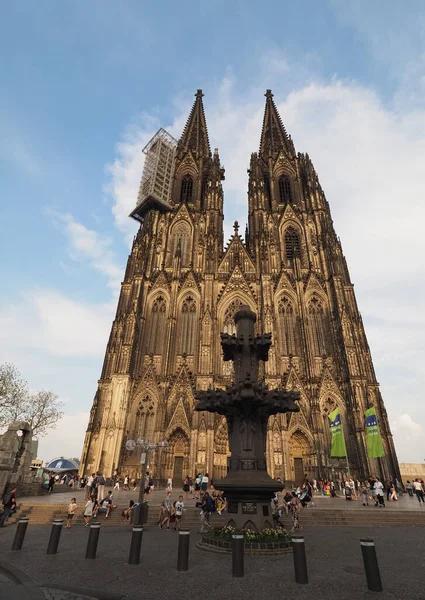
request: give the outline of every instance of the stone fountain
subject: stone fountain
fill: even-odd
[[[237,329],[237,336],[221,333],[221,344],[225,361],[234,361],[234,384],[225,390],[220,389],[197,392],[198,403],[196,410],[217,413],[226,416],[231,454],[229,474],[224,478],[213,482],[215,488],[223,491],[228,503],[228,523],[238,528],[250,528],[259,531],[267,527],[272,527],[271,500],[276,492],[282,490],[283,484],[272,479],[268,474],[265,456],[268,420],[271,415],[288,412],[299,412],[299,407],[296,402],[300,393],[277,390],[271,390],[258,382],[259,360],[267,361],[271,342],[271,334],[267,333],[259,335],[253,334],[257,315],[247,306],[242,306],[234,318]]]

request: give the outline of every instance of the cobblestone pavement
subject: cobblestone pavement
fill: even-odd
[[[44,595],[47,600],[98,600],[92,596],[81,595],[77,593],[73,592],[56,589],[42,587],[40,588]]]
[[[231,556],[203,552],[195,547],[199,537],[192,532],[190,536],[190,559],[188,572],[176,571],[178,533],[151,528],[144,531],[140,565],[131,566],[127,564],[132,531],[113,526],[101,529],[97,559],[88,561],[84,557],[89,532],[82,525],[62,532],[58,555],[45,555],[51,527],[29,525],[22,552],[9,552],[15,531],[11,526],[0,533],[3,558],[26,573],[41,586],[53,590],[81,588],[81,596],[63,595],[57,598],[91,597],[118,598],[126,595],[135,600],[186,600],[197,590],[222,600],[229,600],[295,597],[299,600],[343,600],[354,597],[358,600],[364,600],[374,595],[367,591],[359,541],[363,537],[372,537],[375,541],[384,590],[379,596],[380,600],[425,599],[425,557],[423,541],[424,527],[370,528],[309,528],[305,533],[309,581],[309,585],[297,586],[294,581],[292,555],[268,557],[245,556],[245,578],[238,579],[231,576]]]

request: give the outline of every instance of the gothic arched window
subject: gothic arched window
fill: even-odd
[[[286,295],[279,299],[278,308],[278,313],[279,325],[282,347],[282,355],[286,356],[293,355],[297,355],[297,318],[291,301]]]
[[[308,316],[312,342],[313,356],[322,356],[328,354],[328,343],[327,320],[326,314],[321,300],[318,296],[314,295],[310,300],[308,304]]]
[[[193,180],[191,176],[189,175],[185,175],[187,176],[184,176],[181,183],[181,187],[180,202],[183,203],[190,203],[192,200],[193,184]]]
[[[296,257],[300,257],[300,243],[299,236],[297,232],[294,228],[289,226],[285,233],[285,245],[286,257],[288,261],[293,259]]]
[[[167,313],[167,309],[166,302],[162,296],[158,296],[153,303],[150,313],[148,322],[149,332],[146,353],[158,354],[162,354],[166,335]]]
[[[236,325],[234,321],[234,316],[240,309],[243,303],[239,298],[235,298],[237,299],[233,300],[226,310],[224,315],[223,324],[223,331],[231,335],[236,333]]]
[[[173,238],[172,243],[172,261],[176,254],[177,250],[179,250],[181,258],[181,266],[184,267],[188,266],[190,261],[190,229],[189,224],[185,222],[181,222],[173,228],[172,233]]]
[[[290,179],[287,175],[283,175],[278,179],[279,193],[279,202],[282,204],[290,204],[292,201],[292,196]]]
[[[136,440],[140,438],[151,441],[153,440],[155,431],[155,402],[147,395],[139,402],[136,414],[134,433],[134,439]]]
[[[188,296],[184,301],[182,305],[180,340],[179,347],[179,353],[182,354],[193,355],[195,350],[196,332],[196,303],[192,297]]]

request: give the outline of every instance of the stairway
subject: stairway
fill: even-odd
[[[424,511],[394,510],[381,509],[373,507],[367,507],[363,510],[338,510],[310,508],[302,510],[300,517],[303,526],[308,527],[316,526],[325,527],[345,526],[350,527],[368,527],[425,526],[425,506]],[[66,519],[67,513],[67,504],[35,504],[28,506],[19,505],[17,513],[9,519],[9,524],[13,524],[21,517],[29,517],[29,524],[34,525],[49,524],[55,519]],[[185,511],[181,526],[195,529],[200,527],[200,508],[188,507]],[[130,526],[123,519],[121,515],[123,507],[119,506],[111,512],[108,521],[102,513],[97,520],[106,526],[115,525]],[[150,506],[147,526],[156,528],[159,511],[159,506]],[[224,523],[229,516],[222,516],[214,512],[211,518],[211,524]],[[75,515],[73,521],[74,525],[84,523],[82,506]],[[286,526],[290,526],[291,516],[285,516],[283,520]]]

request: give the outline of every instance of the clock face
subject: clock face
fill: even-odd
[[[127,441],[125,445],[126,449],[130,451],[134,450],[136,446],[136,442],[133,440],[131,439]]]

